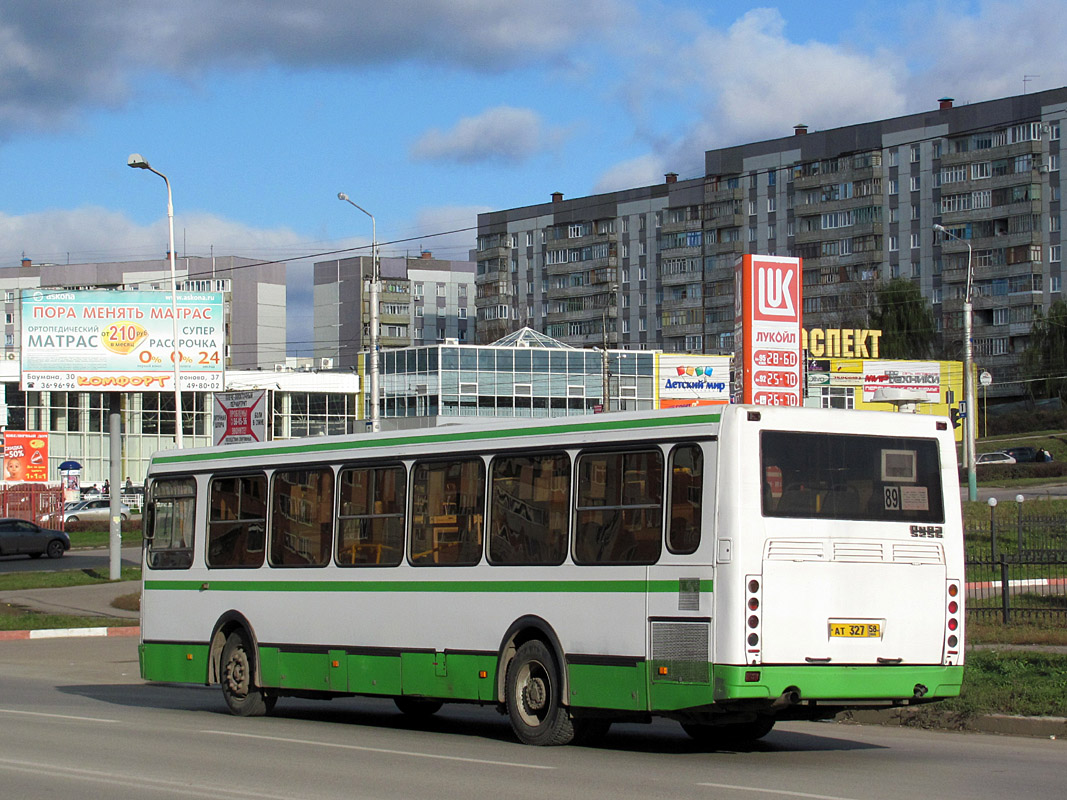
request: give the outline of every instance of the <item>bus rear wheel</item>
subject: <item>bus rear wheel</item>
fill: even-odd
[[[518,739],[525,744],[543,746],[568,744],[574,737],[575,730],[561,696],[562,680],[556,659],[550,649],[541,641],[531,640],[521,646],[508,666],[506,676],[506,704],[511,725]]]
[[[735,723],[719,725],[710,725],[695,723],[682,723],[683,730],[692,738],[703,746],[715,748],[725,748],[749,745],[770,733],[776,721],[770,716],[760,716],[751,722]]]
[[[225,701],[231,713],[238,716],[261,716],[272,710],[276,702],[276,696],[265,694],[254,682],[254,664],[251,645],[243,631],[235,631],[228,636],[222,652],[221,685]]]

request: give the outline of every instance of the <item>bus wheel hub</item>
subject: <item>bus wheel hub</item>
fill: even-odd
[[[524,688],[524,704],[529,712],[536,712],[542,710],[545,706],[547,694],[546,688],[544,682],[541,678],[535,677],[529,680]]]

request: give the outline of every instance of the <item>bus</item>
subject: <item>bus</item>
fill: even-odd
[[[146,479],[140,672],[145,680],[220,685],[228,710],[237,715],[265,715],[280,698],[386,697],[407,714],[432,714],[449,701],[490,705],[505,713],[518,740],[531,745],[557,745],[601,734],[614,722],[672,718],[701,743],[734,745],[764,737],[777,721],[823,719],[852,708],[906,706],[959,695],[964,661],[964,567],[958,479],[952,428],[945,418],[916,414],[733,405],[536,420],[477,420],[472,424],[156,453]]]

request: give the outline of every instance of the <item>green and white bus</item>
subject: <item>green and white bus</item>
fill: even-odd
[[[147,481],[140,663],[145,680],[221,685],[226,704],[235,715],[266,714],[280,697],[385,696],[406,713],[431,714],[447,701],[494,705],[508,715],[517,738],[527,744],[560,744],[605,730],[613,722],[674,718],[696,739],[727,743],[763,737],[777,720],[822,719],[848,708],[918,704],[959,694],[963,671],[964,563],[955,447],[947,419],[925,415],[735,405],[547,420],[490,420],[452,427],[163,452],[153,458]]]

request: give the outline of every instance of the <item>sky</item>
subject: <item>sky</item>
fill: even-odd
[[[575,197],[661,182],[666,171],[687,179],[701,175],[704,150],[790,135],[797,122],[813,131],[933,109],[944,95],[960,105],[1067,85],[1067,63],[1059,56],[1067,36],[1067,1],[954,2],[786,1],[764,5],[686,0],[303,0],[299,3],[256,0],[5,0],[0,6],[0,267],[16,266],[23,256],[49,264],[162,258],[167,250],[166,187],[156,175],[126,167],[128,155],[138,153],[172,182],[177,255],[234,255],[289,263],[290,352],[306,351],[310,342],[310,263],[365,252],[371,237],[370,219],[336,197],[342,191],[374,216],[383,255],[414,255],[424,249],[443,259],[465,259],[474,245],[477,213],[548,202],[552,191]]]

